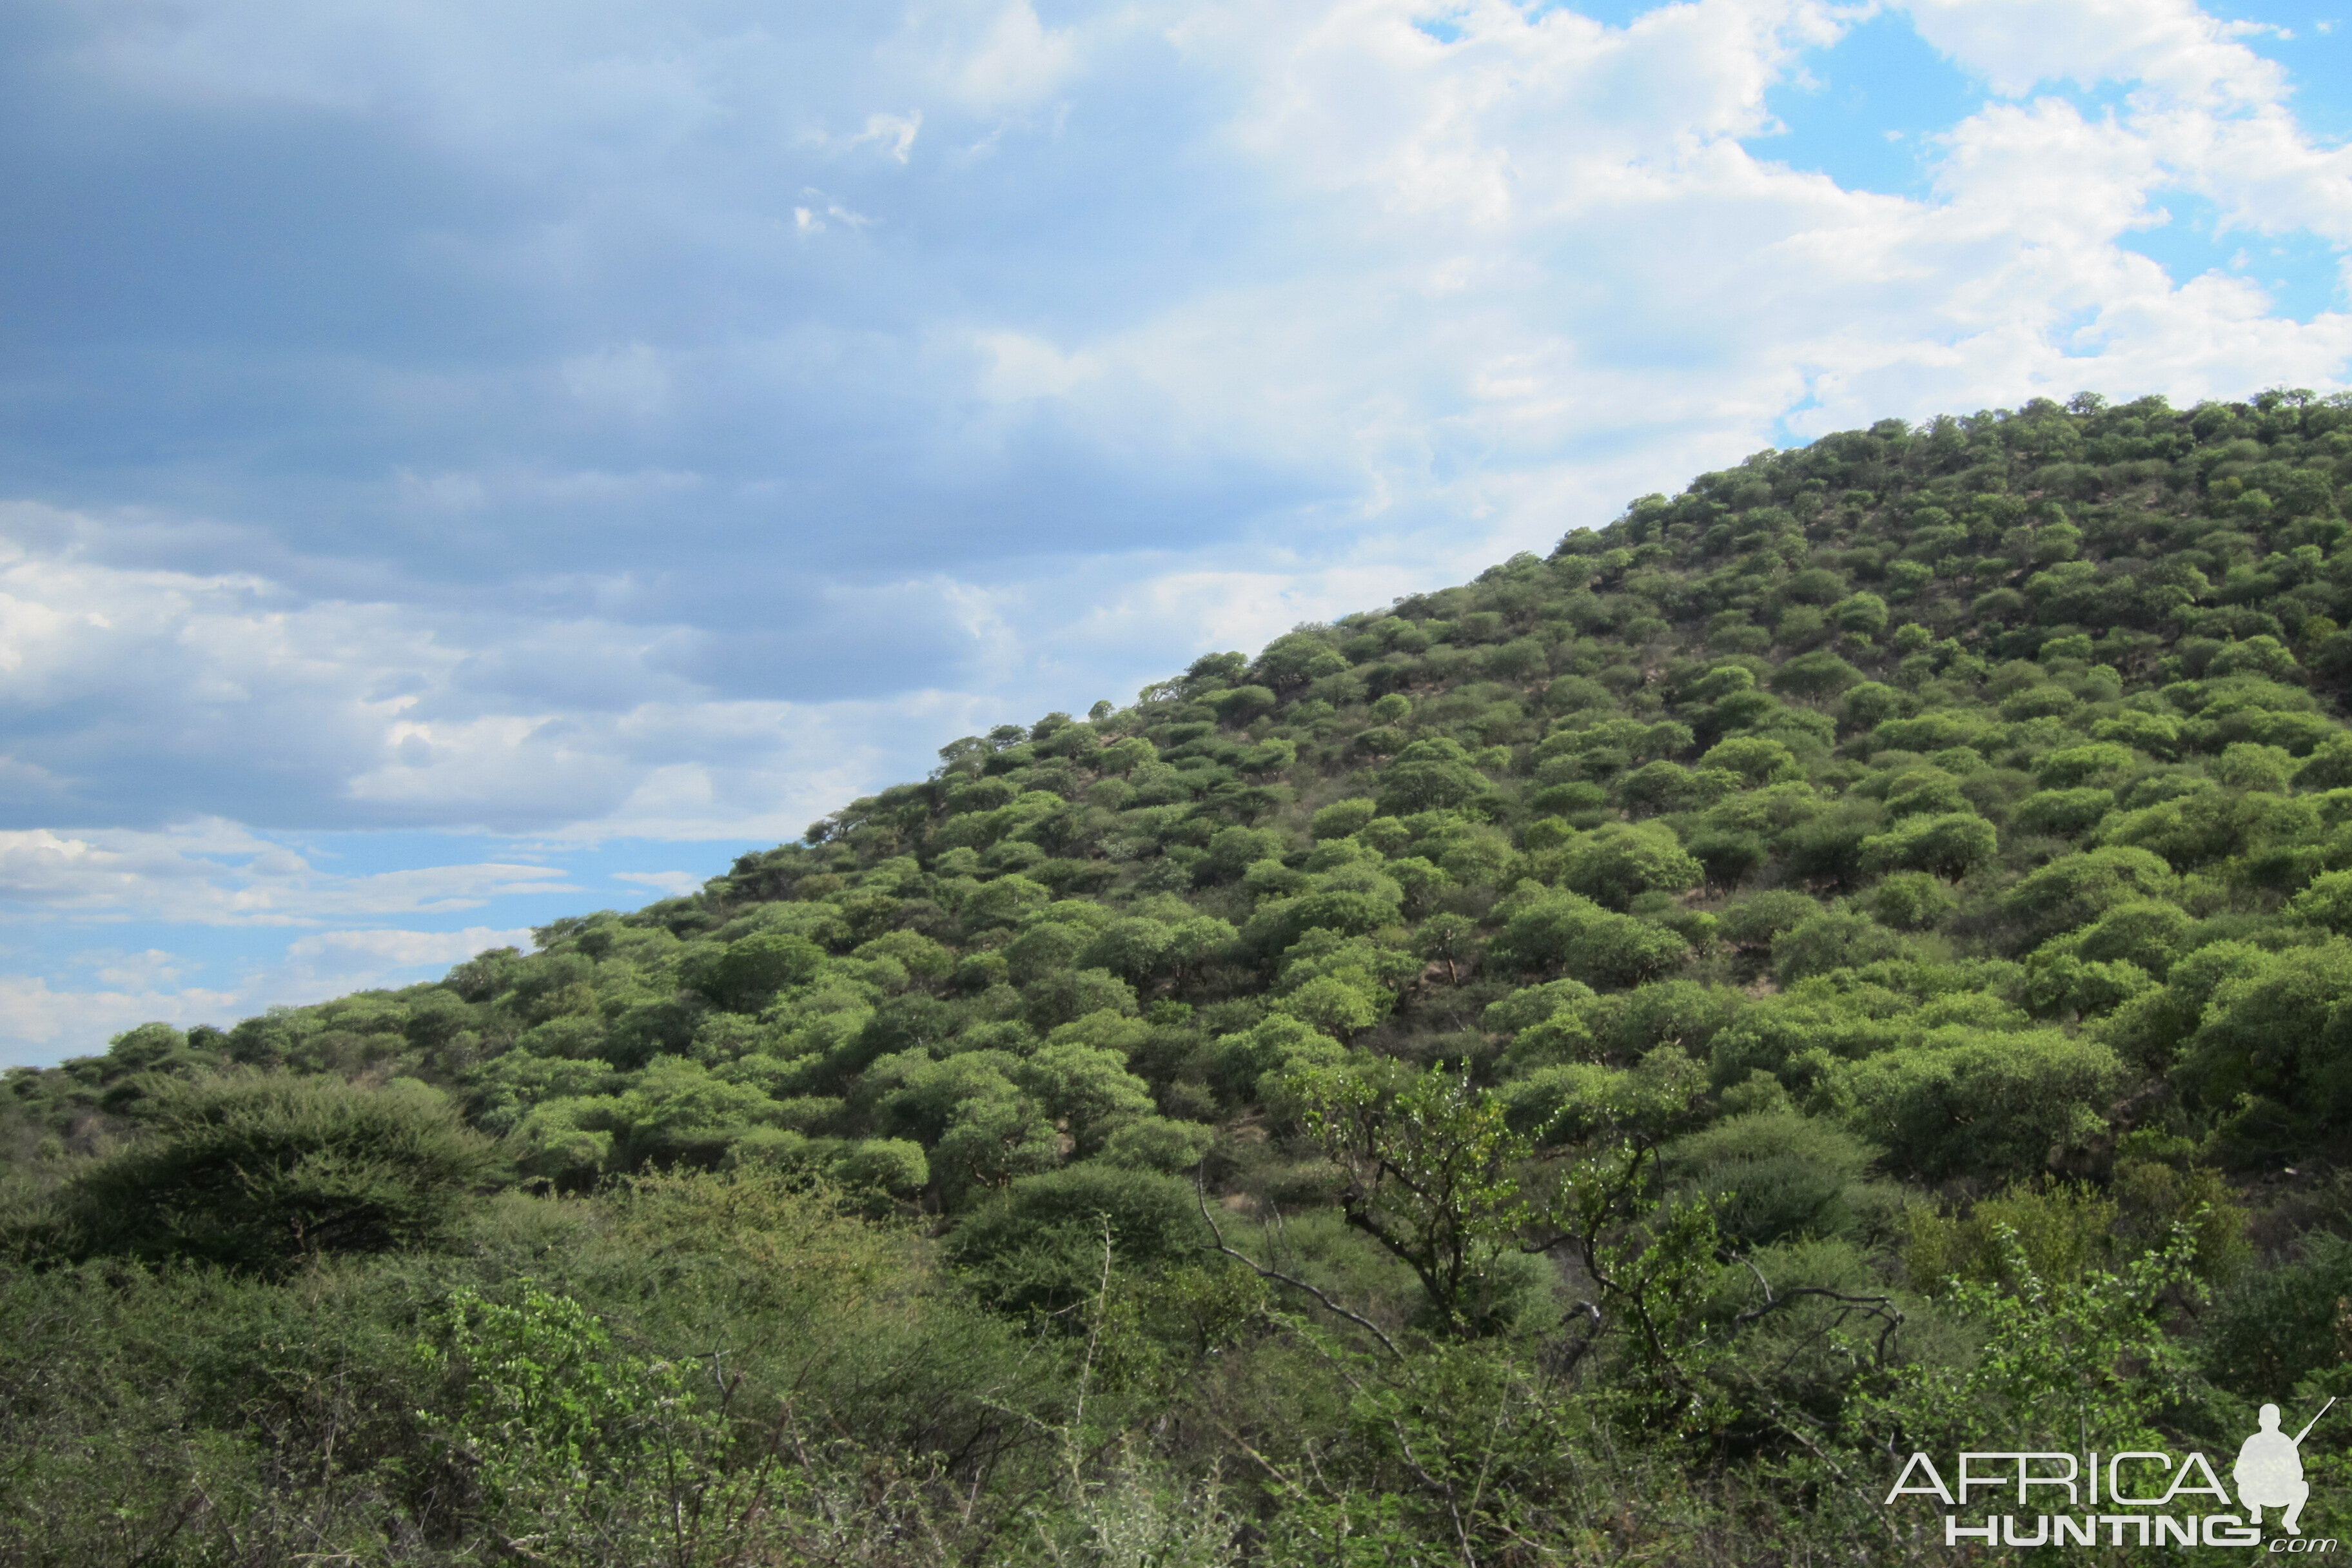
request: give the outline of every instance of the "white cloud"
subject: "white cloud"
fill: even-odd
[[[577,891],[560,872],[540,865],[494,862],[417,868],[358,875],[340,875],[318,868],[291,849],[223,820],[183,824],[166,830],[0,831],[0,906],[88,919],[158,921],[203,925],[306,925],[355,917],[443,912],[476,908],[501,896]]]
[[[0,755],[0,788],[18,808],[59,819],[130,809],[160,769],[178,779],[180,812],[246,802],[316,819],[323,810],[355,825],[421,823],[446,828],[521,826],[562,837],[791,836],[848,794],[874,763],[891,716],[862,702],[726,701],[660,666],[680,627],[440,614],[394,603],[310,600],[255,574],[217,577],[105,566],[81,547],[110,535],[105,521],[19,506],[19,542],[0,546],[0,663],[11,675],[0,709],[20,716]],[[266,853],[216,813],[166,830],[33,828],[0,836],[0,899],[100,900],[125,908],[150,893],[182,910],[169,889],[201,883],[214,919],[285,918],[285,898],[310,910],[320,898],[425,900],[471,898],[475,885],[537,874],[528,868],[439,868],[350,885],[248,868],[231,894],[206,857]],[[98,717],[67,732],[23,721],[33,714],[80,709]],[[899,707],[928,715],[940,705],[919,695]],[[60,548],[37,538],[63,531],[79,542]],[[217,779],[209,800],[188,784]]]
[[[902,164],[908,162],[923,121],[919,110],[904,115],[878,113],[868,116],[863,132],[849,140],[852,145],[873,142],[883,143],[894,160]]]
[[[322,104],[516,170],[593,153],[598,174],[558,176],[547,199],[565,215],[477,252],[598,317],[594,337],[506,384],[451,367],[401,394],[499,412],[538,397],[608,424],[591,462],[536,451],[537,427],[397,466],[383,489],[403,531],[375,596],[295,534],[225,533],[234,572],[158,569],[159,517],[16,509],[0,525],[21,542],[0,565],[0,658],[16,714],[99,714],[70,735],[21,723],[0,764],[0,798],[44,823],[207,816],[604,836],[779,837],[914,761],[967,720],[1079,702],[1067,682],[1126,691],[1207,644],[1236,645],[1528,548],[1775,436],[2088,388],[2194,398],[2275,382],[2336,385],[2352,352],[2352,315],[2276,319],[2254,284],[2215,275],[2181,286],[2126,247],[2170,190],[2209,193],[2238,224],[2352,237],[2352,151],[2320,148],[2296,124],[2280,70],[2185,0],[1919,0],[1907,10],[1929,40],[2005,94],[1942,135],[1932,199],[1847,191],[1742,146],[1770,121],[1766,95],[1867,12],[1819,0],[1692,0],[1611,28],[1572,11],[1482,0],[1453,10],[1454,42],[1423,31],[1419,0],[1307,0],[1107,8],[1045,24],[1025,0],[930,0],[782,42],[724,5],[693,22],[622,3],[537,32],[510,16],[362,1],[329,27],[263,0],[217,0],[126,20],[90,46],[101,69],[151,95]],[[1133,174],[1187,220],[1199,263],[1165,271],[1143,242],[1090,230],[1106,294],[1069,311],[1025,273],[1066,260],[931,163],[931,127],[951,142],[1017,121],[989,189],[1047,179],[1072,146],[1110,169],[1167,141],[1184,160]],[[667,227],[704,237],[730,299],[786,298],[803,286],[756,237],[797,207],[802,229],[855,244],[814,316],[690,331],[627,296],[577,292]],[[748,467],[696,430],[815,427],[803,468]],[[1086,499],[1100,474],[1176,486],[1164,523],[1132,523],[1129,494]],[[511,559],[448,587],[442,541],[488,540]],[[2057,80],[2129,88],[2112,117],[2029,93]],[[1161,116],[1120,142],[1117,108],[1149,83]],[[1182,499],[1202,475],[1235,476],[1245,502]],[[770,696],[782,670],[812,694],[855,671],[855,698]],[[804,121],[776,119],[776,93],[821,79]],[[831,168],[824,186],[773,178],[805,154]],[[769,190],[757,226],[734,223],[748,186]],[[1075,119],[1020,121],[1050,100]]]
[[[1926,39],[1987,79],[1996,92],[2020,98],[2043,83],[2069,80],[2086,88],[2107,83],[2141,84],[2194,100],[2258,103],[2276,99],[2284,84],[2281,68],[2232,40],[2243,31],[2200,10],[2191,0],[1905,0],[1905,7]]]
[[[268,983],[281,984],[297,974],[306,981],[318,977],[376,976],[429,966],[450,967],[492,947],[513,946],[528,950],[531,945],[530,931],[470,927],[459,931],[444,932],[386,929],[336,931],[299,937],[287,949],[288,967]]]
[[[2170,185],[2212,199],[2231,220],[2269,233],[2305,228],[2339,245],[2352,244],[2352,147],[2322,148],[2303,131],[2291,109],[2292,84],[2282,68],[2238,41],[2250,29],[2221,21],[2182,0],[1915,0],[1907,6],[1927,38],[2010,97],[2022,97],[2042,84],[2064,80],[2087,88],[2115,81],[2132,89],[2113,130],[2138,161],[2095,193]]]
[[[230,1016],[244,1004],[241,992],[179,988],[70,990],[54,989],[45,977],[0,976],[0,1062],[13,1064],[55,1060],[55,1047],[98,1049],[108,1037],[146,1022],[162,1021],[184,1026]]]
[[[614,879],[649,889],[669,897],[679,897],[698,891],[708,877],[681,869],[652,872],[620,872],[613,874]]]
[[[910,7],[901,47],[909,62],[927,68],[931,79],[964,103],[987,110],[1020,109],[1037,101],[1065,83],[1078,64],[1078,41],[1070,30],[1046,28],[1029,0],[981,0],[977,3],[929,4]]]
[[[331,931],[298,937],[275,960],[252,966],[230,987],[201,987],[181,984],[184,962],[164,952],[86,955],[83,966],[95,984],[86,988],[53,984],[47,976],[0,976],[0,1063],[55,1061],[62,1055],[98,1052],[109,1037],[144,1022],[160,1021],[184,1027],[200,1023],[224,1025],[277,1005],[312,1002],[358,990],[427,981],[483,950],[504,946],[530,947],[531,932],[477,926],[448,932],[386,929]]]

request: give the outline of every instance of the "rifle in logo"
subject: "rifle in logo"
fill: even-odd
[[[2231,1473],[2250,1524],[2261,1524],[2261,1510],[2269,1506],[2285,1510],[2280,1521],[2289,1535],[2300,1535],[2298,1519],[2309,1495],[2309,1484],[2303,1479],[2299,1444],[2337,1400],[2334,1397],[2291,1439],[2279,1430],[2281,1413],[2276,1404],[2263,1404],[2258,1414],[2259,1430],[2245,1440]]]

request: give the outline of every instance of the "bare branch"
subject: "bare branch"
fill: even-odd
[[[1882,1326],[1874,1355],[1874,1363],[1884,1366],[1890,1339],[1905,1321],[1904,1315],[1892,1297],[1853,1295],[1822,1287],[1797,1287],[1777,1294],[1759,1269],[1744,1254],[1732,1257],[1753,1275],[1765,1297],[1764,1305],[1738,1314],[1732,1319],[1733,1328],[1745,1327],[1801,1299],[1819,1298],[1832,1300],[1880,1319]]]
[[[1402,1352],[1385,1332],[1369,1320],[1340,1304],[1323,1290],[1292,1276],[1265,1268],[1246,1254],[1226,1244],[1205,1202],[1205,1193],[1200,1173],[1196,1169],[1196,1202],[1214,1240],[1215,1249],[1244,1264],[1263,1279],[1289,1286],[1313,1297],[1328,1310],[1370,1332],[1391,1357],[1402,1359]]]

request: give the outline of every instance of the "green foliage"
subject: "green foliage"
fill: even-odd
[[[2095,828],[2115,808],[2115,796],[2110,790],[2086,787],[2040,791],[2019,803],[2013,819],[2018,830],[2065,837],[2078,837]]]
[[[2292,919],[2344,935],[2352,935],[2352,871],[2324,872],[2288,902],[2288,911]]]
[[[1773,976],[1785,986],[1809,977],[1858,968],[1896,956],[1904,950],[1901,939],[1856,910],[1836,909],[1817,910],[1773,939],[1771,949]]]
[[[511,1305],[488,1300],[468,1288],[454,1293],[420,1355],[443,1381],[457,1385],[457,1411],[435,1434],[475,1480],[482,1516],[533,1522],[532,1544],[541,1555],[578,1560],[616,1550],[656,1548],[659,1537],[630,1496],[652,1468],[715,1435],[684,1368],[618,1352],[603,1325],[575,1300],[546,1291],[528,1277],[517,1282]]]
[[[1886,1051],[1833,1069],[1830,1094],[1856,1131],[1890,1151],[1892,1163],[1930,1179],[1970,1172],[2008,1174],[2039,1170],[2052,1156],[2096,1137],[2105,1126],[2101,1114],[2125,1079],[2121,1062],[2104,1044],[2048,1030],[1995,1034],[1950,1027],[1936,1031],[1920,1046]]]
[[[1066,1314],[1097,1290],[1106,1269],[1158,1270],[1181,1258],[1204,1237],[1191,1184],[1158,1171],[1099,1163],[1016,1179],[1003,1196],[964,1218],[947,1239],[946,1258],[991,1310],[1049,1318]]]
[[[1658,977],[1679,966],[1689,955],[1689,945],[1675,932],[1630,916],[1613,913],[1572,892],[1543,894],[1523,904],[1512,914],[1488,952],[1494,962],[1534,973],[1563,973],[1588,984],[1617,987],[1636,985]]]
[[[2256,957],[2250,954],[2226,976],[2217,976],[2172,1077],[2182,1091],[2207,1107],[2231,1113],[2221,1131],[2256,1158],[2275,1157],[2301,1144],[2311,1123],[2340,1116],[2352,1103],[2352,943],[2336,939],[2321,946]]]
[[[2064,1284],[2081,1280],[2096,1266],[2113,1262],[2118,1212],[2116,1202],[2095,1191],[2074,1184],[2039,1185],[2020,1184],[1977,1203],[1965,1217],[1942,1215],[1925,1208],[1914,1211],[1906,1263],[1914,1283],[1930,1290],[1951,1279],[2018,1287],[2029,1279]]]
[[[1379,804],[1381,811],[1402,816],[1467,805],[1484,793],[1487,783],[1472,764],[1469,753],[1459,742],[1443,736],[1412,742],[1385,769]]]
[[[1906,1368],[1899,1405],[1916,1436],[1958,1436],[1992,1420],[2040,1440],[2094,1445],[2111,1454],[2154,1439],[2161,1413],[2171,1401],[2186,1358],[2163,1328],[2171,1297],[2189,1279],[2191,1244],[2183,1237],[2117,1270],[2089,1269],[2072,1281],[2044,1279],[2037,1272],[2014,1232],[1995,1228],[2008,1287],[1955,1279],[1943,1292],[1952,1310],[1978,1327],[1984,1342],[1973,1362]]]
[[[499,1171],[489,1142],[463,1126],[450,1107],[430,1089],[371,1091],[332,1080],[257,1076],[199,1079],[160,1086],[142,1104],[143,1137],[76,1174],[60,1192],[57,1221],[58,1247],[71,1255],[118,1255],[152,1260],[190,1259],[268,1273],[281,1272],[319,1256],[430,1247],[446,1239]]]
[[[2027,946],[2089,922],[2117,905],[2172,894],[2178,880],[2163,861],[2144,848],[2116,847],[2098,848],[2061,858],[2020,880],[2003,898],[2004,910],[2017,923]]]
[[[1915,931],[1935,926],[1957,908],[1958,900],[1939,879],[1926,872],[1896,871],[1885,876],[1871,891],[1867,905],[1869,914],[1882,924],[1901,931]]]
[[[1663,824],[1607,824],[1574,842],[1566,852],[1559,879],[1564,886],[1610,909],[1623,910],[1638,894],[1653,891],[1682,892],[1698,885],[1704,874],[1699,864],[1684,851],[1675,834]]]
[[[1302,1127],[1345,1176],[1340,1206],[1349,1222],[1412,1269],[1423,1288],[1433,1324],[1442,1332],[1457,1336],[1496,1329],[1493,1274],[1533,1214],[1522,1194],[1513,1169],[1532,1149],[1508,1127],[1503,1105],[1475,1090],[1462,1074],[1441,1066],[1420,1072],[1368,1064],[1357,1067],[1309,1067],[1297,1070],[1287,1092],[1299,1103]]]
[[[1864,838],[1861,846],[1863,866],[1871,870],[1913,869],[1928,871],[1955,881],[1992,858],[1999,846],[1994,826],[1971,812],[1908,816],[1888,833]]]
[[[1265,1079],[1310,1062],[1339,1059],[1345,1052],[1340,1044],[1303,1019],[1279,1014],[1239,1033],[1220,1037],[1213,1047],[1212,1079],[1234,1100],[1248,1100],[1265,1097]]]
[[[1877,1196],[1864,1180],[1877,1152],[1834,1124],[1782,1108],[1734,1115],[1678,1140],[1664,1151],[1666,1168],[1704,1193],[1722,1235],[1744,1247],[1756,1247],[1803,1237],[1826,1237],[1859,1234],[1870,1222]]]
[[[822,949],[800,935],[754,934],[718,950],[692,972],[691,983],[722,1009],[754,1014],[783,987],[804,984],[817,973],[825,957]]]
[[[2319,1234],[2309,1238],[2300,1256],[2248,1276],[2216,1298],[2209,1313],[2202,1346],[2208,1370],[2220,1384],[2251,1399],[2273,1399],[2303,1384],[2315,1370],[2341,1366],[2352,1331],[2346,1306],[2352,1299],[2352,1242],[2340,1236]]]

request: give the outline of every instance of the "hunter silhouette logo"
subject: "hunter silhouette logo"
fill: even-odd
[[[2303,1473],[2301,1445],[2337,1400],[2332,1398],[2293,1436],[2281,1430],[2281,1408],[2273,1403],[2260,1406],[2257,1430],[2243,1441],[2230,1473],[2240,1513],[2225,1512],[2234,1500],[2205,1455],[2190,1451],[2175,1463],[2171,1454],[2140,1449],[2110,1454],[2009,1450],[1962,1452],[1949,1486],[1927,1453],[1913,1453],[1885,1500],[1889,1506],[1905,1496],[1931,1497],[1945,1505],[1945,1544],[1978,1542],[1990,1546],[2260,1546],[2264,1510],[2278,1510],[2281,1535],[2268,1544],[2270,1553],[2329,1553],[2338,1549],[2335,1539],[2304,1539],[2299,1521],[2311,1491]],[[1973,1501],[1976,1508],[2009,1503],[2015,1510],[1964,1521],[1976,1492],[1993,1492],[1994,1497]]]
[[[2280,1524],[2291,1535],[2301,1535],[2298,1520],[2310,1491],[2302,1473],[2300,1443],[2336,1400],[2333,1398],[2291,1439],[2279,1431],[2281,1414],[2278,1405],[2265,1403],[2259,1411],[2259,1430],[2244,1441],[2231,1473],[2250,1524],[2260,1525],[2262,1510],[2272,1506],[2285,1510]]]

